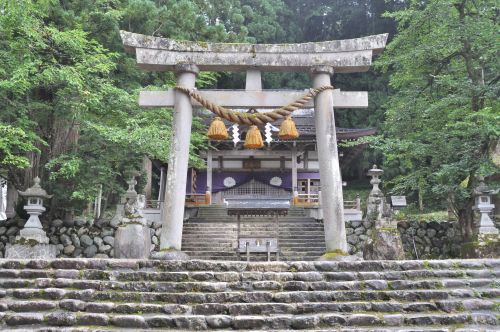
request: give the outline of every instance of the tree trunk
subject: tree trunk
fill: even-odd
[[[467,203],[464,208],[458,210],[458,219],[460,227],[462,231],[462,237],[464,242],[468,242],[472,241],[474,234],[474,214],[472,209],[474,204],[473,199],[469,199]]]

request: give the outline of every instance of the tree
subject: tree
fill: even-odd
[[[498,173],[499,169],[492,162],[488,152],[489,147],[497,141],[500,135],[500,117],[498,97],[499,65],[498,14],[495,0],[431,0],[425,2],[412,0],[407,8],[386,15],[398,21],[398,33],[378,62],[378,67],[385,71],[392,70],[390,85],[395,91],[388,101],[385,126],[385,142],[382,147],[386,160],[386,164],[399,167],[403,172],[392,180],[396,191],[407,192],[418,192],[419,197],[449,202],[459,220],[465,241],[469,241],[473,235],[472,192],[477,183],[477,177]]]
[[[51,207],[72,207],[81,208],[94,198],[99,186],[103,184],[104,197],[121,192],[126,178],[139,168],[143,155],[163,161],[167,161],[170,133],[171,111],[164,109],[141,110],[136,103],[139,89],[165,89],[175,85],[175,77],[170,73],[144,72],[137,67],[133,57],[124,53],[119,36],[119,28],[135,32],[178,39],[236,42],[246,40],[249,29],[264,36],[279,32],[278,25],[274,18],[281,2],[272,0],[253,6],[254,1],[228,0],[224,1],[150,0],[90,0],[82,1],[66,0],[16,1],[0,0],[0,63],[0,110],[0,174],[5,176],[19,188],[27,188],[34,176],[41,176],[46,189],[55,194]],[[191,146],[190,165],[203,166],[197,151],[205,146],[204,127],[199,119],[195,119]],[[218,75],[211,73],[200,73],[196,86],[213,85]]]

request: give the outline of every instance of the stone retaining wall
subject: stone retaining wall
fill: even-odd
[[[114,257],[114,235],[116,228],[108,219],[95,223],[80,217],[68,224],[59,219],[43,223],[51,244],[57,245],[58,251],[58,257],[65,257],[110,258]],[[461,236],[457,223],[447,222],[400,221],[398,225],[407,259],[416,259],[415,249],[419,259],[437,259],[456,258],[460,256],[460,248],[462,244]],[[369,221],[347,221],[346,226],[347,240],[350,247],[350,254],[361,254],[366,240],[372,235],[374,223]],[[13,243],[25,221],[17,218],[13,218],[5,222],[0,228],[0,257],[4,257],[6,243]],[[159,238],[161,227],[160,222],[155,222],[149,225],[155,252],[159,250]],[[500,227],[498,221],[496,227]]]
[[[42,221],[43,226],[51,243],[57,245],[57,257],[62,258],[110,258],[114,257],[114,235],[117,226],[108,220],[102,220],[95,223],[90,219],[86,219],[82,217],[78,217],[71,221],[66,223],[58,218],[50,222]],[[26,221],[16,217],[5,222],[0,228],[0,258],[5,256],[5,247],[7,243],[14,243],[16,237]],[[150,226],[150,231],[155,250],[159,251],[159,238],[161,223],[152,223]]]
[[[431,258],[438,259],[459,257],[460,253],[461,239],[461,235],[456,223],[444,221],[440,222],[434,221],[429,222],[409,221],[400,221],[397,228],[400,232],[405,252],[407,259],[416,259],[415,248],[419,258]],[[347,240],[350,247],[350,254],[356,254],[361,253],[364,247],[364,242],[372,235],[374,223],[367,221],[351,221],[346,223]]]

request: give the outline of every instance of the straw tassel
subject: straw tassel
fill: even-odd
[[[210,139],[215,140],[223,140],[228,139],[229,135],[226,127],[224,123],[221,119],[220,117],[215,117],[210,126],[208,130],[207,135]]]
[[[263,147],[264,146],[262,137],[260,131],[256,125],[251,125],[246,135],[245,144],[244,142],[244,147],[250,149],[258,149]]]
[[[294,122],[291,118],[291,116],[287,116],[283,122],[282,122],[279,133],[279,138],[285,140],[290,140],[295,139],[299,137],[299,135],[298,131]]]

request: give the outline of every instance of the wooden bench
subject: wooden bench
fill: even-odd
[[[271,259],[271,253],[275,253],[277,262],[279,259],[279,253],[278,242],[277,238],[239,238],[238,244],[239,242],[238,251],[240,253],[246,253],[247,261],[248,263],[250,260],[250,253],[267,253],[267,260],[270,261]]]

